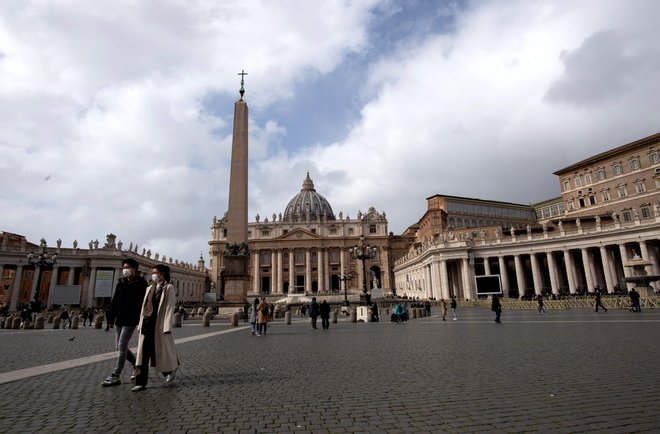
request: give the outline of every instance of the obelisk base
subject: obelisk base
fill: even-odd
[[[249,257],[243,256],[225,256],[223,261],[224,269],[224,297],[223,301],[226,303],[244,303],[247,299],[247,294],[249,290],[250,278],[247,272]]]

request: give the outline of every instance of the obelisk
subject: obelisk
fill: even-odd
[[[248,239],[248,107],[243,98],[244,92],[244,77],[246,73],[241,71],[241,79],[240,98],[235,104],[229,190],[227,218],[227,235],[225,247],[223,251],[224,281],[224,301],[228,303],[241,303],[245,301],[249,287],[248,264],[249,258]]]

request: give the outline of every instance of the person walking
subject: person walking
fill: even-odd
[[[171,332],[173,315],[176,304],[175,290],[170,281],[170,268],[163,264],[156,264],[152,270],[152,281],[147,289],[142,306],[138,327],[140,331],[136,361],[136,371],[135,386],[131,389],[134,393],[145,389],[148,381],[148,370],[150,365],[163,374],[166,383],[170,384],[174,380],[179,364],[173,337]]]
[[[441,306],[442,320],[444,321],[446,320],[447,308],[447,304],[445,300],[443,299],[441,299]]]
[[[243,307],[243,315],[244,323],[247,323],[249,320],[249,303],[246,301]]]
[[[269,307],[266,301],[265,296],[261,302],[258,306],[258,336],[265,336],[267,332],[268,323],[269,319]]]
[[[502,307],[500,302],[499,297],[496,293],[492,298],[491,310],[495,312],[496,314],[495,322],[497,323],[501,323],[501,317]]]
[[[631,310],[634,312],[641,312],[640,298],[640,294],[633,288],[629,291],[629,295],[631,302]]]
[[[250,323],[252,327],[252,335],[259,336],[260,336],[259,330],[258,329],[258,325],[257,321],[258,321],[259,299],[260,298],[255,298],[252,307],[250,317]]]
[[[325,329],[329,329],[330,306],[327,302],[326,300],[323,300],[319,308],[319,313],[322,320],[322,328]]]
[[[60,315],[60,319],[62,324],[62,329],[66,329],[66,326],[68,322],[69,324],[69,329],[70,327],[70,316],[68,310],[65,308]]]
[[[601,298],[600,290],[596,288],[595,293],[595,312],[598,312],[599,307],[603,309],[606,313],[607,312],[607,308],[606,308],[602,305]]]
[[[144,278],[139,275],[139,265],[136,260],[129,258],[122,261],[122,269],[123,277],[119,279],[107,313],[107,320],[110,328],[114,328],[116,333],[117,362],[111,374],[102,382],[102,386],[113,386],[121,383],[120,379],[126,360],[133,365],[133,373],[131,379],[134,379],[136,359],[128,345],[135,329],[140,321],[140,313],[148,284]],[[87,317],[87,311],[83,314]]]
[[[453,318],[454,321],[458,320],[456,313],[457,306],[457,302],[454,296],[451,297],[450,307],[452,312]]]
[[[538,294],[537,297],[538,309],[538,313],[541,314],[545,314],[544,303],[543,296],[540,294]]]
[[[312,328],[317,330],[317,318],[319,314],[319,306],[316,300],[316,297],[313,297],[309,307],[309,315],[311,319]]]

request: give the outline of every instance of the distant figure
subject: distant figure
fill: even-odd
[[[313,297],[311,302],[309,306],[309,315],[311,319],[312,328],[317,330],[317,318],[319,314],[319,306],[317,302],[315,297]]]
[[[501,318],[500,320],[502,309],[501,304],[498,295],[493,295],[492,298],[491,310],[496,314],[495,322],[497,323],[501,323]]]
[[[266,301],[265,296],[258,306],[258,335],[263,336],[267,334],[268,321],[269,317],[269,307]]]
[[[376,302],[373,302],[371,306],[371,312],[372,318],[371,316],[372,322],[379,322],[379,316],[377,304]]]
[[[606,313],[607,312],[607,308],[604,307],[601,302],[601,296],[600,291],[601,290],[597,289],[595,291],[595,312],[598,312],[599,307],[603,309]]]
[[[537,296],[538,309],[538,313],[541,314],[541,313],[544,314],[546,313],[544,307],[543,295],[539,294]]]
[[[458,319],[456,314],[457,302],[454,296],[451,297],[450,307],[452,312],[453,318],[454,321]]]
[[[445,300],[443,299],[441,299],[441,304],[442,320],[444,321],[446,320],[447,308],[447,304]]]
[[[246,302],[243,307],[243,315],[244,323],[246,323],[248,322],[249,310],[250,305]]]
[[[634,288],[630,290],[629,295],[631,302],[631,310],[634,312],[641,312],[640,299],[640,295]]]
[[[329,329],[330,306],[327,302],[326,300],[323,300],[321,304],[320,303],[319,311],[322,321],[322,328],[325,329]]]
[[[427,316],[430,316],[431,314],[431,305],[430,301],[427,300],[424,304],[424,306]]]
[[[258,317],[259,302],[259,298],[255,298],[252,307],[252,309],[250,317],[250,323],[252,327],[252,335],[259,336],[260,336],[257,323]]]
[[[67,311],[66,307],[60,315],[60,319],[62,323],[62,329],[65,329],[68,322],[69,324],[69,329],[70,327],[70,318],[68,310]]]

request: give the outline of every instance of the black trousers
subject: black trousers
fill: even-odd
[[[329,318],[327,317],[321,317],[322,319],[322,328],[324,329],[328,329],[329,327]]]

